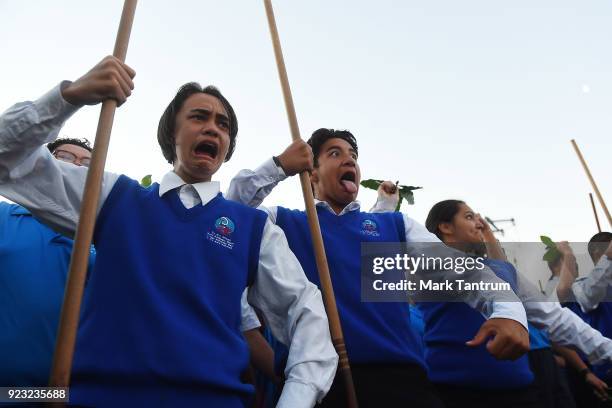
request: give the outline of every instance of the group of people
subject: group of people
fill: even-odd
[[[308,170],[359,405],[366,407],[537,407],[578,406],[556,361],[562,357],[600,397],[593,405],[607,398],[608,371],[596,371],[612,362],[611,316],[604,301],[612,268],[611,234],[593,240],[595,269],[583,279],[576,279],[575,259],[562,243],[557,285],[553,301],[545,301],[527,285],[509,261],[486,222],[463,201],[449,200],[438,203],[431,210],[424,226],[395,209],[398,197],[394,183],[382,183],[375,207],[362,212],[357,197],[361,177],[357,139],[348,131],[319,128],[306,142],[298,140],[254,170],[243,170],[234,177],[225,196],[212,178],[235,149],[239,123],[230,103],[217,88],[193,83],[183,84],[160,118],[157,137],[164,157],[173,168],[159,182],[145,188],[127,176],[104,172],[72,370],[69,402],[78,406],[121,406],[126,405],[240,407],[264,403],[254,395],[252,368],[280,390],[273,403],[281,407],[346,406],[346,395],[323,304],[305,211],[259,205],[281,180]],[[62,82],[38,100],[16,104],[0,116],[0,194],[17,204],[0,203],[0,386],[41,386],[47,382],[73,237],[77,223],[92,148],[82,140],[57,139],[64,122],[81,107],[112,99],[123,105],[133,91],[135,71],[114,57],[106,57],[78,80]],[[452,302],[366,302],[361,300],[360,255],[362,243],[435,244],[437,253],[450,257],[472,256],[474,249],[485,256],[485,268],[463,272],[465,282],[506,282],[512,287],[512,292],[454,290]],[[427,277],[440,283],[456,275],[453,270],[427,270]],[[582,397],[589,399],[593,392],[588,388]]]

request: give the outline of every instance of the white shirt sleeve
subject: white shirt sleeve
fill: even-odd
[[[307,279],[297,259],[290,249],[284,233],[268,219],[264,228],[260,252],[260,258],[257,276],[248,293],[249,303],[262,311],[266,323],[276,338],[289,347],[289,355],[285,371],[286,381],[277,407],[311,407],[323,398],[331,386],[337,368],[338,358],[331,341],[327,318],[319,289]]]
[[[383,196],[379,195],[374,205],[369,212],[371,213],[375,213],[394,212],[397,206],[398,201],[392,196]]]
[[[272,157],[255,170],[243,169],[231,180],[228,190],[225,196],[228,199],[242,203],[251,207],[258,207],[278,183],[287,178],[282,169],[275,164]]]
[[[587,276],[582,279],[575,281],[572,286],[572,291],[576,301],[584,312],[588,312],[595,309],[605,298],[607,293],[609,284],[612,282],[612,262],[604,254],[597,263],[595,267]]]
[[[78,109],[62,99],[61,90],[62,83],[36,101],[19,103],[10,108],[0,116],[0,195],[26,207],[40,220],[55,230],[72,238],[77,225],[87,169],[54,159],[45,144],[56,139],[63,124]],[[118,174],[104,173],[98,211],[117,180]]]
[[[594,364],[612,360],[612,341],[586,323],[578,316],[570,310],[561,306],[558,302],[550,301],[542,301],[542,295],[529,283],[525,281],[517,273],[518,293],[527,313],[528,320],[539,328],[543,329],[548,333],[550,340],[561,345],[575,346],[587,355],[590,362]]]
[[[518,297],[511,295],[506,295],[506,301],[499,301],[499,294],[494,291],[487,291],[463,290],[457,292],[457,300],[463,301],[471,307],[481,312],[485,318],[505,318],[515,320],[528,329],[526,312]],[[403,213],[406,238],[406,242],[419,244],[432,243],[440,243],[434,247],[439,257],[461,257],[466,255],[445,245],[436,236],[421,225]],[[486,267],[482,270],[470,270],[463,273],[462,279],[469,283],[482,281],[504,283],[490,268]],[[427,271],[429,279],[443,281],[448,278],[454,277],[455,271]],[[429,249],[433,249],[430,244]]]
[[[261,324],[259,320],[255,311],[249,303],[248,304],[247,295],[248,289],[245,289],[242,294],[241,299],[241,320],[240,331],[244,332],[255,329],[261,327]]]

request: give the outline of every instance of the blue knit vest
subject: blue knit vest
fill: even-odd
[[[514,361],[499,361],[486,350],[486,343],[476,347],[469,347],[464,344],[473,338],[485,320],[480,313],[464,303],[448,302],[422,302],[417,305],[424,315],[425,325],[425,359],[427,363],[429,377],[432,382],[484,389],[509,389],[525,387],[532,383],[534,378],[530,369],[527,354]],[[516,271],[512,265],[506,262],[486,259],[485,263],[502,279],[510,284],[516,290]]]
[[[96,406],[215,406],[240,407],[245,405],[253,391],[251,386],[240,382],[241,374],[247,366],[249,357],[248,349],[239,328],[241,319],[240,304],[241,293],[254,278],[258,266],[261,238],[266,218],[263,212],[226,200],[219,194],[205,205],[186,209],[181,202],[176,189],[159,198],[159,184],[144,188],[134,181],[122,175],[115,184],[98,217],[94,239],[97,251],[96,264],[86,287],[73,367],[71,390],[71,403]]]
[[[320,225],[348,355],[351,363],[377,363],[398,364],[409,363],[418,364],[424,367],[423,359],[419,352],[417,336],[411,327],[409,309],[406,303],[370,303],[361,301],[360,256],[362,242],[405,242],[405,232],[403,219],[401,213],[385,213],[375,214],[353,211],[338,216],[323,208],[317,207]],[[278,207],[277,224],[285,232],[291,249],[299,260],[309,280],[320,287],[320,282],[313,253],[312,243],[305,212]]]

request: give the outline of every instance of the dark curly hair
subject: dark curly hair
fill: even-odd
[[[338,138],[344,140],[351,145],[351,146],[358,155],[358,148],[356,139],[352,133],[346,130],[337,130],[325,128],[320,128],[314,132],[307,142],[311,146],[314,160],[314,166],[318,167],[318,159],[322,145],[328,140],[334,138]]]
[[[92,153],[92,147],[89,141],[84,138],[80,139],[74,138],[59,138],[54,141],[47,144],[47,147],[52,154],[59,146],[67,144],[75,145],[83,148]]]

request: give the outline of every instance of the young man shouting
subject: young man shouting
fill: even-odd
[[[248,362],[248,349],[240,331],[242,291],[249,285],[249,302],[261,310],[274,334],[290,347],[285,386],[279,405],[287,407],[309,407],[324,396],[333,378],[337,362],[318,289],[306,279],[281,230],[268,221],[265,214],[224,199],[212,177],[233,152],[238,128],[232,106],[216,88],[190,83],[182,86],[161,117],[157,136],[164,156],[174,168],[149,189],[122,175],[104,173],[94,240],[97,252],[96,263],[87,283],[74,358],[70,394],[71,403],[88,406],[147,405],[245,407],[254,389],[240,380]],[[0,194],[23,205],[48,225],[72,237],[76,228],[86,174],[84,168],[60,165],[42,145],[55,139],[63,123],[81,106],[115,98],[121,106],[132,92],[135,71],[115,58],[107,57],[76,82],[64,82],[37,101],[16,104],[0,117]]]
[[[413,220],[399,213],[371,214],[360,211],[360,205],[356,200],[360,179],[357,142],[350,132],[319,128],[308,141],[314,160],[311,165],[308,147],[302,142],[294,142],[282,155],[269,161],[255,171],[242,170],[232,182],[227,197],[251,205],[257,205],[287,173],[291,175],[303,170],[312,170],[311,179],[317,204],[317,209],[334,289],[360,406],[393,406],[435,407],[442,406],[427,379],[416,335],[410,327],[407,304],[395,302],[361,302],[360,259],[361,244],[365,242],[392,242],[439,243],[439,239]],[[499,302],[496,294],[488,292],[458,293],[459,298],[480,311],[488,318],[470,343],[473,345],[483,344],[488,338],[487,350],[500,359],[515,359],[528,350],[529,346],[525,312],[517,297],[512,297],[513,302]],[[309,279],[319,285],[306,218],[304,211],[294,211],[281,207],[273,207],[267,210],[271,220],[281,227],[287,236],[291,248],[300,261]],[[324,406],[343,406],[342,380],[337,380],[323,403]],[[464,274],[465,281],[486,279],[491,283],[499,280],[489,269],[482,274]],[[438,250],[444,251],[445,247],[440,242]]]

